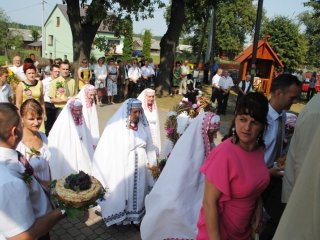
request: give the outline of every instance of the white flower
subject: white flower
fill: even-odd
[[[183,112],[177,116],[177,133],[181,134],[180,135],[184,132],[187,127],[189,123],[189,117],[186,111]]]

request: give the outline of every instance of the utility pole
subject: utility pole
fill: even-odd
[[[257,16],[256,18],[255,31],[254,36],[253,49],[251,63],[251,68],[250,72],[251,78],[251,85],[253,85],[254,79],[254,78],[256,75],[256,60],[257,50],[259,39],[260,28],[261,24],[262,12],[263,4],[263,0],[258,0]]]
[[[41,54],[44,59],[46,57],[45,53],[46,51],[45,47],[46,49],[46,37],[44,23],[45,23],[44,14],[44,4],[46,3],[45,0],[43,0],[41,1],[42,7],[42,54]]]
[[[213,32],[214,16],[214,9],[213,9],[209,12],[211,12],[210,27],[210,31],[208,35],[208,41],[206,54],[205,59],[205,63],[209,62],[211,53],[211,49],[213,36]]]

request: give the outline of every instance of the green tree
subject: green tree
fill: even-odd
[[[84,58],[89,59],[90,55],[91,47],[98,29],[98,28],[102,22],[106,23],[111,31],[115,31],[117,36],[120,34],[119,29],[121,29],[121,20],[127,16],[132,14],[136,20],[140,19],[144,19],[149,17],[153,17],[152,13],[156,7],[160,8],[164,4],[159,0],[138,0],[129,2],[126,0],[94,0],[90,1],[86,0],[63,0],[63,3],[67,3],[67,13],[69,20],[73,39],[74,65],[74,69],[78,68],[80,64],[80,60]],[[86,16],[80,16],[80,8],[85,8]],[[111,11],[115,14],[110,14]]]
[[[124,22],[124,32],[123,30],[124,38],[123,54],[122,58],[125,60],[129,60],[131,59],[133,46],[132,47],[133,41],[133,25],[131,17],[127,17]]]
[[[35,28],[32,28],[30,29],[31,31],[32,40],[35,42],[38,41],[38,40],[40,36],[40,35],[39,31]]]
[[[256,15],[256,8],[253,4],[253,0],[233,0],[232,3],[224,1],[219,2],[217,9],[216,25],[219,26],[216,30],[216,37],[217,49],[221,52],[225,53],[232,59],[243,50],[244,43],[247,35],[253,33],[255,25]]]
[[[16,51],[22,48],[23,42],[23,37],[20,35],[11,35],[8,28],[9,26],[9,19],[5,13],[1,8],[0,11],[0,48],[2,51],[1,55],[3,52],[7,59],[8,57],[8,50],[11,49],[16,50]]]
[[[150,56],[151,48],[151,40],[152,36],[150,30],[145,30],[143,38],[143,46],[142,51],[143,55],[147,58],[150,58],[151,54]]]
[[[299,25],[294,23],[292,20],[287,17],[281,16],[277,16],[270,20],[267,19],[262,25],[261,34],[266,35],[264,34],[270,35],[269,42],[271,46],[276,53],[284,64],[285,67],[285,71],[292,71],[299,68],[301,64],[304,63],[307,50],[307,43],[303,35],[299,31]]]
[[[107,37],[96,37],[93,42],[93,44],[96,48],[105,53],[105,52],[109,52],[108,46],[107,43],[108,40]]]
[[[8,28],[9,24],[9,19],[5,13],[1,8],[0,11],[0,49],[3,49],[6,54],[7,37],[9,32]]]
[[[300,21],[306,26],[304,34],[306,39],[308,43],[308,50],[306,60],[307,65],[311,67],[320,68],[320,57],[319,59],[320,51],[320,47],[319,49],[320,43],[320,2],[318,1],[309,1],[304,5],[312,7],[314,9],[311,11],[306,11],[300,14],[299,17]]]

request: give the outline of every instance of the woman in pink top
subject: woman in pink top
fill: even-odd
[[[269,180],[269,175],[268,170],[264,162],[263,151],[264,144],[262,135],[267,124],[268,102],[265,96],[260,93],[249,93],[240,99],[235,112],[235,117],[232,130],[229,138],[212,150],[201,168],[201,172],[205,175],[205,189],[203,203],[198,222],[198,233],[197,240],[211,240],[215,239],[224,240],[247,240],[251,239],[252,228],[250,224],[257,206],[258,199],[262,191],[267,187]]]

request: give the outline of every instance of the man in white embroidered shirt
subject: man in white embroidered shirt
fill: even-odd
[[[267,118],[268,120],[268,127],[264,135],[265,148],[265,152],[264,156],[266,165],[269,169],[270,177],[270,181],[269,185],[262,195],[265,212],[271,217],[265,224],[260,237],[263,240],[272,238],[279,222],[285,206],[281,201],[282,181],[284,167],[277,167],[276,162],[281,155],[282,145],[284,137],[284,130],[286,118],[285,110],[289,110],[292,104],[296,102],[300,94],[301,84],[297,77],[290,74],[281,74],[273,80],[271,87],[271,97],[269,103],[269,109]]]
[[[149,88],[154,87],[153,84],[153,78],[155,74],[153,67],[150,65],[149,64],[149,60],[145,60],[145,64],[142,68],[141,66],[141,76],[144,83],[145,88]]]
[[[26,78],[25,74],[23,70],[23,66],[21,61],[21,57],[19,56],[14,56],[12,61],[14,66],[10,67],[10,69],[16,76],[20,81],[22,81],[26,80]]]
[[[49,199],[39,183],[34,177],[30,175],[31,179],[30,183],[25,182],[22,176],[26,169],[18,159],[18,153],[15,149],[22,138],[22,130],[21,121],[17,109],[13,104],[7,103],[0,103],[0,192],[0,240],[7,239],[41,239],[39,240],[49,239],[48,231],[63,217],[62,211],[58,209],[52,210]]]
[[[218,84],[220,88],[221,94],[221,103],[222,101],[221,108],[217,110],[222,114],[226,114],[227,104],[231,87],[234,86],[233,80],[232,79],[229,75],[229,73],[226,69],[225,71],[224,69],[223,74],[220,79]]]

